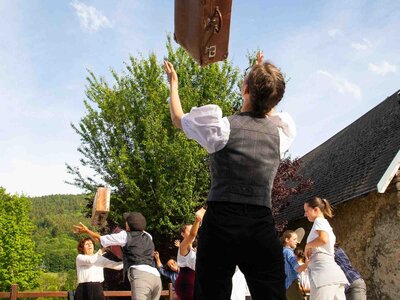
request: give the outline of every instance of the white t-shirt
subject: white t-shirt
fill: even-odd
[[[219,106],[211,104],[199,107],[193,107],[189,113],[184,114],[181,121],[183,130],[188,138],[196,140],[210,154],[218,151],[225,147],[228,142],[230,133],[230,124],[227,117],[222,117],[222,111]],[[295,137],[296,133],[296,127],[294,121],[288,113],[280,112],[281,113],[276,113],[272,116],[266,116],[277,126],[280,140],[280,150],[281,158],[283,158],[284,154],[289,148]]]
[[[307,238],[307,243],[308,243],[312,241],[319,236],[317,230],[326,232],[328,235],[328,240],[327,244],[324,245],[319,247],[313,248],[313,254],[319,252],[325,253],[334,256],[334,245],[336,241],[336,237],[333,232],[332,228],[329,223],[326,219],[321,217],[317,217],[314,222],[311,230]]]
[[[112,261],[102,256],[102,252],[99,250],[96,254],[90,255],[79,254],[76,259],[77,279],[78,284],[88,282],[103,282],[104,280],[103,268],[108,268],[117,270],[121,270],[123,267],[123,262],[118,262]]]
[[[196,258],[196,252],[195,252],[192,247],[189,252],[184,256],[181,255],[179,250],[178,249],[177,259],[177,263],[179,267],[187,267],[193,270],[195,270]]]

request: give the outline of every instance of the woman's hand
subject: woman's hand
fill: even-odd
[[[261,65],[263,63],[264,59],[264,55],[262,51],[260,50],[259,50],[256,55],[256,63],[257,65]]]
[[[86,233],[90,232],[89,231],[88,227],[84,225],[84,224],[80,222],[78,225],[73,225],[74,229],[73,232],[77,234]]]
[[[195,217],[196,221],[201,222],[203,218],[206,211],[206,209],[202,208],[201,208],[195,213]]]
[[[178,77],[176,72],[172,64],[168,61],[164,61],[164,69],[167,75],[168,81],[170,83],[170,87],[173,88],[177,88],[178,86]]]
[[[180,246],[180,239],[179,241],[178,239],[174,241],[174,243],[175,247],[179,248]]]
[[[312,251],[312,247],[309,246],[309,244],[306,244],[304,252],[304,254],[307,262],[311,257]]]

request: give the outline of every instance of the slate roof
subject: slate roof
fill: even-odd
[[[400,91],[398,91],[322,144],[301,158],[302,164],[299,171],[305,178],[311,178],[314,182],[312,190],[304,194],[295,196],[291,199],[291,203],[277,216],[277,221],[284,220],[293,221],[303,217],[303,202],[313,196],[320,196],[328,199],[334,206],[370,192],[377,190],[377,184],[400,149]]]

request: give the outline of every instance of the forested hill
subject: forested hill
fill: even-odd
[[[77,254],[76,248],[79,237],[72,232],[72,225],[81,222],[87,224],[91,223],[89,219],[85,218],[86,203],[85,199],[85,195],[48,195],[50,196],[32,197],[32,203],[31,218],[36,227],[33,237],[36,245],[36,251],[42,255],[43,259],[43,265],[44,269],[50,272],[60,272],[75,269],[75,258]]]

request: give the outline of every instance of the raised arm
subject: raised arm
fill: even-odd
[[[173,66],[170,62],[166,61],[164,61],[164,68],[167,75],[170,86],[170,107],[171,119],[174,125],[178,128],[182,129],[182,125],[181,120],[184,113],[181,104],[178,91],[178,77],[176,72]]]
[[[259,50],[256,55],[256,64],[262,64],[264,61],[264,55],[262,51],[260,50]]]
[[[91,237],[98,242],[100,242],[100,234],[97,233],[92,231],[86,226],[82,223],[81,222],[77,225],[73,225],[74,229],[74,233],[81,234],[81,233],[85,233],[89,235]]]
[[[191,229],[190,233],[180,244],[179,250],[181,255],[186,255],[189,251],[188,247],[192,244],[196,237],[201,223],[206,210],[203,207],[196,212],[195,216],[195,220]]]
[[[156,264],[157,268],[162,268],[163,266],[163,265],[160,259],[159,253],[158,251],[154,251],[154,257]]]

